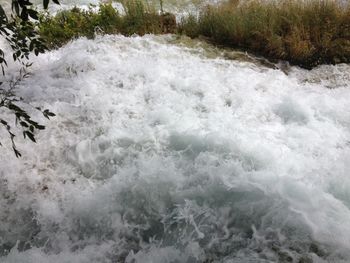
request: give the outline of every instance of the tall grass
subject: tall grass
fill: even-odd
[[[350,7],[339,6],[335,1],[327,0],[306,0],[302,1],[294,0],[272,1],[260,1],[256,0],[240,2],[239,0],[232,0],[217,6],[208,6],[200,13],[198,17],[190,16],[182,20],[178,30],[182,33],[194,37],[201,35],[218,44],[227,46],[240,48],[254,52],[272,59],[282,59],[306,68],[311,68],[322,63],[331,63],[350,62]]]

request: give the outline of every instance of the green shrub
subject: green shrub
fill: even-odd
[[[112,5],[108,4],[104,4],[100,5],[99,10],[97,14],[92,13],[91,11],[89,15],[93,26],[95,31],[99,30],[107,34],[111,34],[118,33],[120,27],[122,23],[122,20],[117,11]]]
[[[49,47],[53,48],[61,46],[70,40],[79,37],[84,36],[89,38],[93,38],[96,32],[102,32],[108,34],[117,33],[122,21],[117,11],[109,4],[101,4],[98,12],[93,12],[92,7],[88,10],[83,10],[76,7],[70,10],[61,11],[57,15],[53,17],[47,14],[41,16],[39,24],[39,30],[40,34],[46,41]]]
[[[149,33],[157,34],[173,32],[176,30],[175,16],[168,14],[159,14],[153,9],[147,6],[139,0],[128,0],[123,3],[125,11],[125,15],[121,16],[111,4],[100,4],[98,12],[94,11],[92,7],[88,10],[83,10],[76,7],[70,10],[62,11],[54,16],[47,14],[41,15],[39,25],[38,23],[40,35],[46,40],[47,44],[50,48],[58,48],[72,39],[83,36],[90,38],[94,37],[96,33],[111,34],[120,33],[126,35],[138,34],[143,35]],[[172,25],[173,28],[169,30],[169,18],[175,19]]]

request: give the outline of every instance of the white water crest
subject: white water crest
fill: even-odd
[[[50,121],[45,121],[35,110],[31,114],[48,127],[38,135],[38,144],[16,140],[24,158],[16,160],[8,144],[0,150],[0,262],[58,262],[267,262],[350,262],[350,107],[349,65],[324,66],[308,71],[293,67],[286,73],[254,63],[206,56],[206,51],[199,46],[192,48],[176,43],[175,36],[147,37],[102,36],[94,40],[78,39],[58,50],[33,58],[32,76],[21,83],[18,93],[32,104],[48,108],[58,115]],[[6,138],[6,132],[1,129],[0,138]]]

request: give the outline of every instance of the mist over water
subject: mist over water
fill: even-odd
[[[78,39],[58,50],[33,58],[32,76],[21,83],[18,93],[34,105],[40,105],[58,114],[49,123],[33,111],[33,115],[48,127],[38,135],[38,144],[17,141],[24,158],[16,160],[8,144],[0,151],[0,262],[83,262],[350,262],[350,108],[350,65],[322,66],[309,72],[292,66],[287,72],[269,68],[258,63],[227,59],[218,51],[199,42],[190,45],[171,36],[147,36],[143,37],[103,36],[94,40]],[[15,72],[16,65],[10,65],[9,72]],[[1,130],[0,137],[5,138],[5,131]]]

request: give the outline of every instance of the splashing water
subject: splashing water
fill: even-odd
[[[148,36],[142,37],[102,36],[93,40],[79,39],[60,49],[35,58],[31,77],[24,81],[18,91],[21,96],[32,103],[50,108],[57,115],[38,136],[38,144],[17,142],[24,158],[16,160],[10,150],[0,150],[0,262],[60,262],[332,262],[350,262],[350,111],[348,104],[350,97],[350,65],[322,66],[308,72],[292,66],[286,75],[282,70],[265,67],[253,61],[227,60],[221,51],[199,42],[185,44],[174,36]],[[0,130],[0,138],[6,137],[5,132]],[[16,67],[10,64],[10,71]]]

